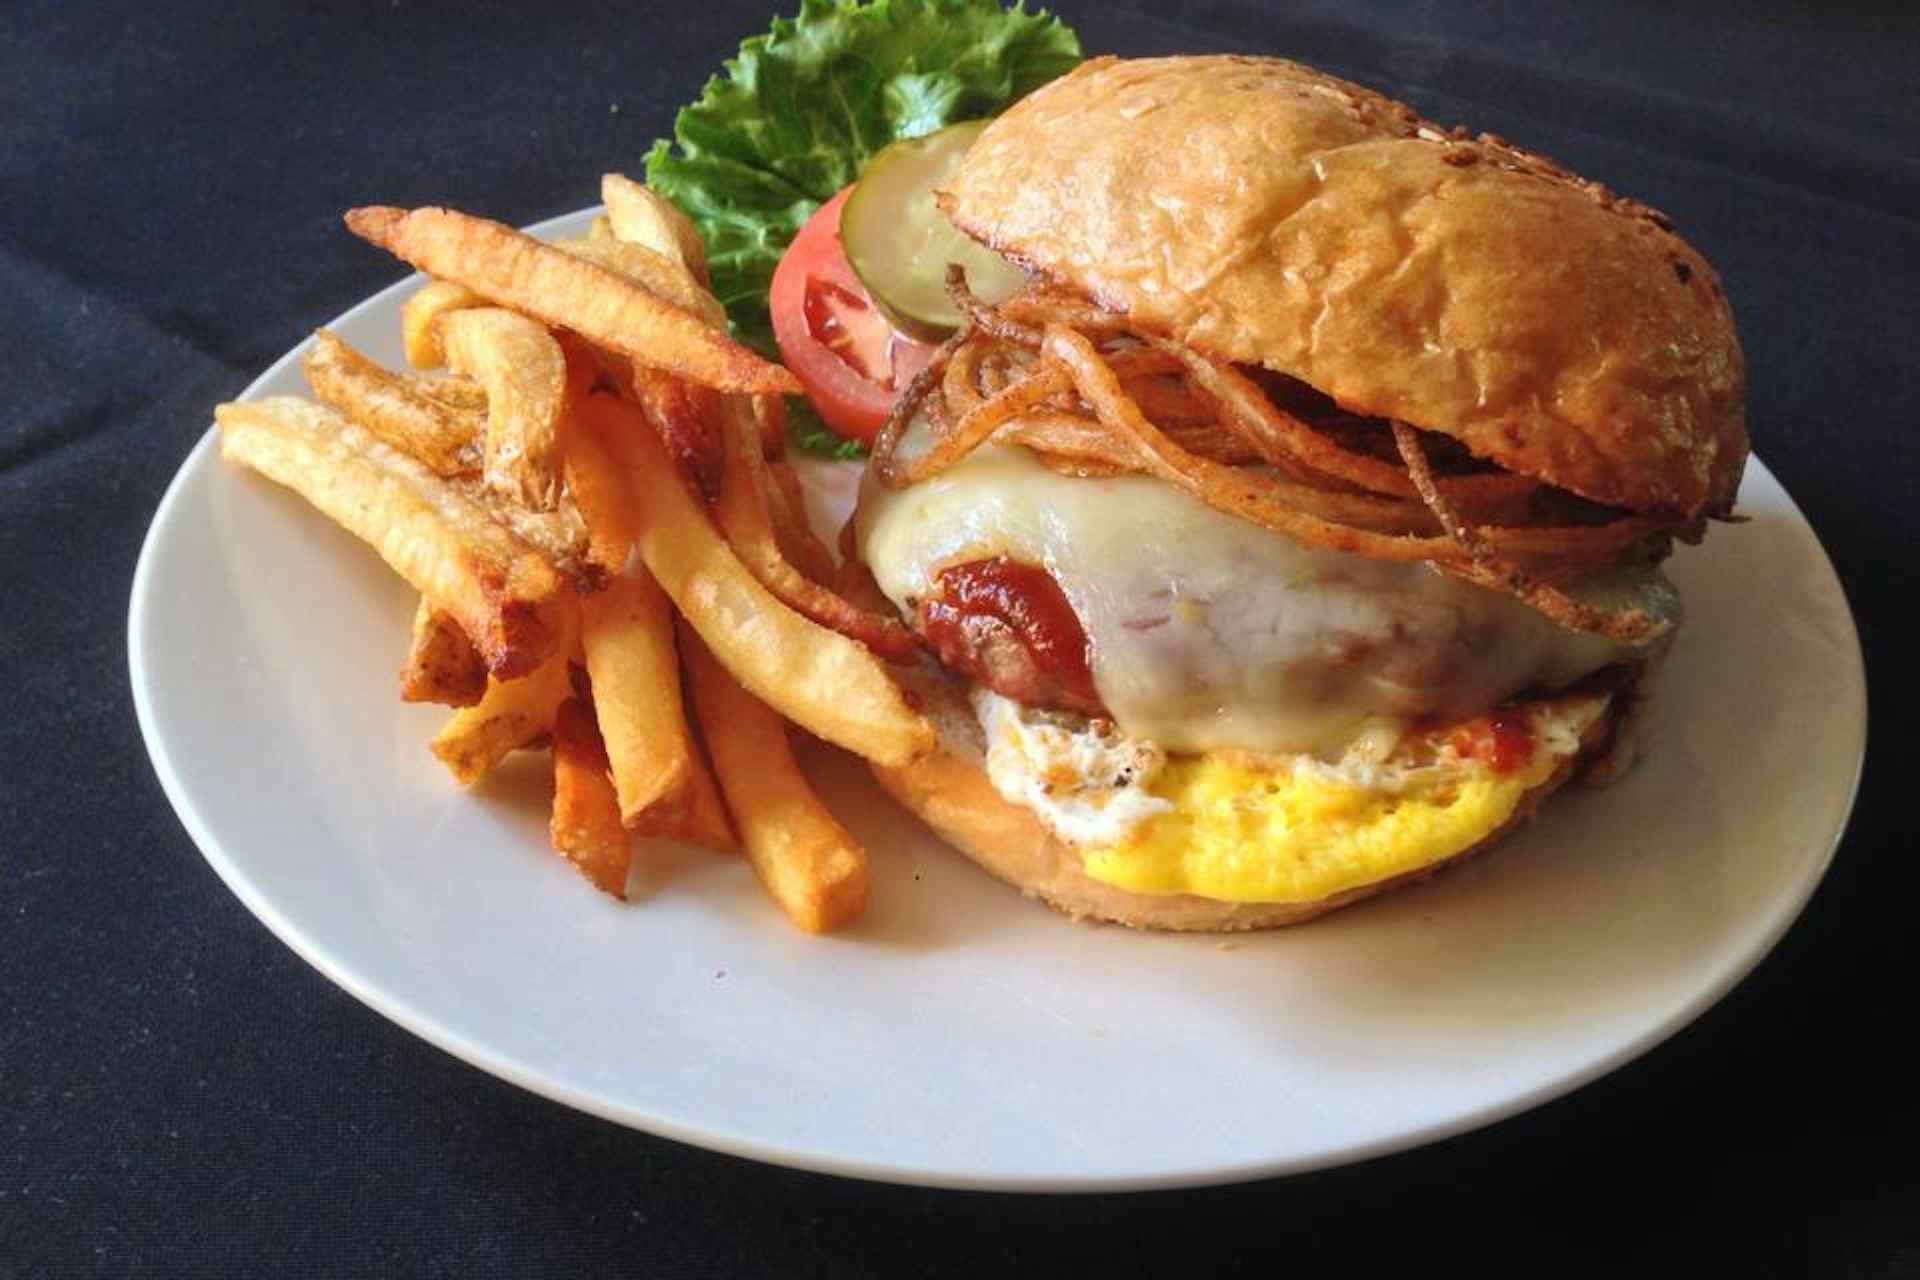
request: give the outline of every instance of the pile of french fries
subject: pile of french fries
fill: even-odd
[[[401,677],[401,698],[457,708],[430,747],[461,785],[473,785],[512,751],[550,747],[555,781],[550,840],[596,887],[624,898],[636,836],[672,837],[718,850],[743,849],[769,895],[801,929],[827,931],[857,918],[867,898],[867,855],[814,796],[791,754],[787,721],[871,760],[896,766],[933,747],[934,729],[905,698],[883,661],[911,659],[913,642],[896,620],[849,602],[833,558],[810,530],[784,446],[783,394],[798,391],[790,374],[732,341],[707,283],[699,233],[675,206],[631,180],[611,174],[602,183],[607,212],[584,238],[544,244],[501,224],[446,209],[354,209],[348,228],[432,276],[403,306],[406,372],[387,371],[324,330],[303,359],[315,402],[287,396],[218,406],[222,455],[294,490],[376,550],[421,596]]]

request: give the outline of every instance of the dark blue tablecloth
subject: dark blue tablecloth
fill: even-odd
[[[1307,60],[1538,149],[1668,212],[1725,276],[1749,356],[1755,445],[1826,539],[1862,626],[1873,690],[1873,747],[1852,830],[1824,887],[1777,951],[1729,998],[1667,1044],[1579,1093],[1484,1131],[1368,1164],[1263,1184],[1136,1196],[1029,1198],[875,1186],[763,1166],[614,1127],[494,1081],[392,1026],[311,971],[248,914],[201,860],[155,784],[129,706],[124,624],[134,556],[163,486],[222,400],[340,308],[396,278],[396,266],[342,233],[338,213],[352,204],[448,202],[521,224],[591,203],[602,170],[629,168],[742,37],[767,25],[763,0],[711,0],[683,11],[646,6],[393,3],[312,5],[12,3],[0,11],[0,584],[0,1276],[1129,1274],[1149,1266],[1205,1274],[1527,1264],[1541,1274],[1920,1275],[1920,1107],[1915,1104],[1913,917],[1915,664],[1900,628],[1915,592],[1920,502],[1920,23],[1910,5],[1710,4],[1085,3],[1064,6],[1092,52],[1269,51]]]

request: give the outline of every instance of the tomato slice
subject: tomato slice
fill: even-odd
[[[873,301],[846,259],[839,237],[840,211],[852,189],[850,185],[820,207],[805,223],[779,262],[771,283],[769,302],[774,333],[784,362],[804,386],[807,396],[828,426],[845,438],[869,442],[885,419],[899,393],[925,365],[935,348],[898,332]]]

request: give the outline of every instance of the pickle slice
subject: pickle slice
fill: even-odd
[[[979,120],[957,124],[922,137],[896,142],[879,151],[866,166],[841,212],[840,236],[847,259],[871,295],[897,328],[921,339],[939,339],[957,328],[962,318],[947,295],[945,280],[948,263],[961,264],[972,292],[988,302],[1000,302],[1023,286],[1028,278],[1016,266],[955,228],[935,205],[933,195],[989,121]]]

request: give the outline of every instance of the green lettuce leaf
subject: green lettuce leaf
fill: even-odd
[[[809,401],[803,398],[788,396],[786,400],[789,439],[794,446],[804,453],[822,457],[844,460],[857,460],[867,456],[867,449],[857,441],[847,439],[834,432],[819,416]]]
[[[673,141],[657,140],[646,159],[647,183],[689,213],[705,236],[711,281],[740,338],[772,356],[775,349],[767,307],[768,285],[780,255],[812,211],[855,178],[872,155],[892,141],[923,135],[955,122],[994,115],[1027,92],[1071,69],[1081,59],[1077,36],[1044,10],[1006,9],[994,0],[803,0],[797,18],[775,18],[771,33],[745,40],[738,55],[707,83],[699,101],[677,113]]]

